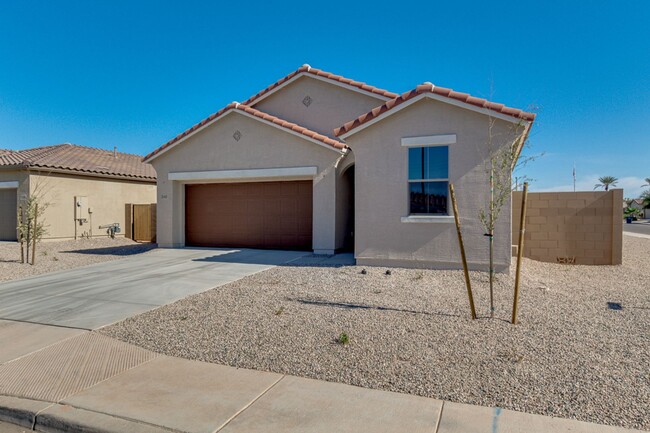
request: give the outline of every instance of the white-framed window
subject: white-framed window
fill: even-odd
[[[409,216],[450,216],[448,200],[449,170],[449,145],[456,142],[456,134],[447,134],[434,136],[402,138],[402,146],[408,147],[408,186]]]
[[[409,147],[408,159],[409,215],[448,215],[448,185],[449,179],[448,172],[449,146],[430,146],[426,147]]]

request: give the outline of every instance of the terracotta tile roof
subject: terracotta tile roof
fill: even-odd
[[[343,142],[326,136],[291,122],[286,121],[277,117],[240,103],[233,102],[186,130],[144,157],[142,161],[146,161],[158,154],[209,123],[215,120],[229,111],[234,110],[242,111],[260,119],[273,123],[282,127],[323,143],[341,151],[347,147]]]
[[[310,74],[321,77],[359,88],[360,89],[384,97],[391,98],[395,98],[399,96],[398,94],[369,85],[365,83],[346,78],[335,74],[317,69],[305,64],[298,69],[269,86],[243,102],[244,105],[251,106],[260,98],[291,79],[300,74]]]
[[[111,151],[70,144],[55,145],[21,150],[0,150],[0,168],[37,168],[63,170],[73,172],[87,173],[146,180],[156,180],[156,170],[149,164],[142,162],[141,156],[117,152]]]
[[[333,131],[336,136],[344,134],[373,119],[409,100],[422,94],[431,93],[473,105],[527,121],[534,121],[536,114],[527,112],[517,109],[508,107],[503,104],[491,102],[485,99],[474,97],[468,94],[455,91],[451,89],[435,86],[430,83],[424,83],[412,90],[396,97],[356,119],[346,123]]]

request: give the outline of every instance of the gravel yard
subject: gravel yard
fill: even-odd
[[[509,325],[513,278],[501,275],[496,289],[497,319],[487,319],[489,301],[486,273],[471,274],[480,320],[471,321],[462,272],[394,269],[386,276],[385,269],[368,267],[365,276],[356,266],[332,267],[300,266],[300,262],[266,271],[103,328],[100,332],[160,353],[247,368],[277,372],[456,401],[633,428],[650,430],[650,265],[650,240],[624,236],[624,265],[594,267],[549,264],[525,260],[518,326]],[[342,332],[350,336],[347,345],[336,342]],[[622,310],[608,308],[608,303],[621,303]]]
[[[100,238],[59,241],[47,241],[37,244],[36,262],[34,266],[20,263],[20,246],[15,242],[0,242],[0,281],[7,281],[55,271],[63,270],[122,258],[129,255],[142,253],[151,250],[156,244],[140,244],[128,239],[122,238],[111,239],[107,237]]]

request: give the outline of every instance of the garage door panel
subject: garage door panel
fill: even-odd
[[[12,188],[10,189],[0,189],[0,240],[5,241],[15,241],[17,238],[17,189]]]
[[[207,184],[186,186],[186,244],[202,246],[244,247],[278,249],[297,249],[308,250],[312,248],[312,181],[292,181],[290,182],[267,182],[232,184]]]

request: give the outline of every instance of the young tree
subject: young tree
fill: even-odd
[[[605,191],[608,191],[610,186],[615,187],[613,186],[617,186],[618,178],[611,176],[602,176],[597,180],[601,183],[594,185],[594,190],[600,188],[604,188]]]
[[[35,259],[36,245],[47,232],[47,226],[44,217],[45,212],[50,204],[46,198],[47,189],[45,182],[36,182],[34,187],[27,198],[21,203],[18,219],[18,224],[17,228],[21,249],[21,257],[26,256],[26,263],[30,263],[30,245],[31,247],[31,264],[35,264]]]
[[[489,179],[489,188],[490,194],[486,207],[479,210],[479,219],[485,230],[489,241],[489,275],[490,307],[491,317],[494,317],[494,276],[495,272],[494,261],[494,234],[497,221],[503,207],[511,197],[512,187],[512,173],[516,169],[521,152],[524,147],[528,146],[527,142],[530,124],[524,122],[515,125],[504,135],[497,136],[495,132],[496,119],[490,116],[488,127],[487,155],[485,169]],[[522,159],[520,164],[525,164],[540,156]]]

